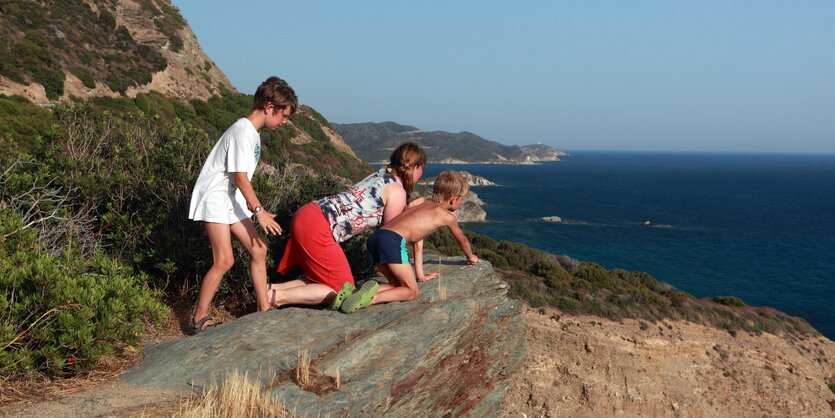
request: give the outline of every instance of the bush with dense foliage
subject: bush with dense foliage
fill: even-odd
[[[167,309],[160,301],[158,293],[149,289],[145,283],[149,278],[98,250],[90,258],[82,257],[74,243],[69,243],[61,255],[52,255],[37,239],[37,232],[31,228],[24,228],[20,216],[7,208],[0,208],[0,288],[0,369],[5,375],[35,370],[60,375],[71,373],[92,366],[102,356],[114,354],[123,344],[136,344],[148,321],[160,321],[167,313]]]

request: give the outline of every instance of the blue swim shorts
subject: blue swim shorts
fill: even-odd
[[[372,264],[409,264],[409,259],[405,239],[398,234],[390,230],[382,229],[378,229],[368,238],[366,247]]]

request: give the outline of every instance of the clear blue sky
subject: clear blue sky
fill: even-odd
[[[279,75],[294,87],[302,102],[315,108],[333,123],[393,121],[427,130],[468,131],[505,144],[543,143],[570,150],[715,151],[835,153],[835,1],[634,1],[410,1],[282,1],[174,0],[205,50],[241,92],[251,93],[268,75]]]

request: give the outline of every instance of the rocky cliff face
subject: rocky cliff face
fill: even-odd
[[[206,387],[235,370],[258,379],[275,400],[283,402],[299,416],[367,416],[412,417],[416,412],[421,416],[496,416],[507,385],[507,379],[519,366],[524,356],[524,329],[521,303],[505,298],[508,285],[497,279],[488,262],[468,267],[462,258],[444,258],[439,268],[437,257],[428,256],[426,270],[441,272],[441,279],[420,284],[421,296],[417,301],[377,305],[352,315],[326,310],[291,308],[249,315],[198,335],[165,343],[148,351],[147,359],[123,378],[128,382],[140,386],[168,389],[190,390],[194,387]],[[340,375],[341,386],[314,392],[291,380],[300,350],[308,350],[312,359],[312,367],[332,382]]]
[[[171,97],[205,99],[220,92],[220,88],[235,90],[223,72],[206,56],[193,33],[170,0],[143,1],[135,0],[112,0],[73,2],[46,1],[42,4],[33,2],[14,2],[0,5],[0,36],[5,44],[0,50],[0,94],[20,95],[34,102],[65,100],[72,96],[81,98],[122,95],[134,96],[138,93],[154,90]]]

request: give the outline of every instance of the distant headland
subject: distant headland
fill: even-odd
[[[452,133],[441,131],[424,131],[412,126],[401,125],[394,122],[384,122],[380,123],[330,124],[333,128],[357,154],[363,160],[369,163],[387,162],[391,151],[403,142],[415,142],[425,149],[431,162],[437,164],[534,164],[545,161],[559,161],[560,157],[569,155],[560,149],[541,144],[520,146],[516,145],[504,145],[497,142],[488,140],[469,132]]]

